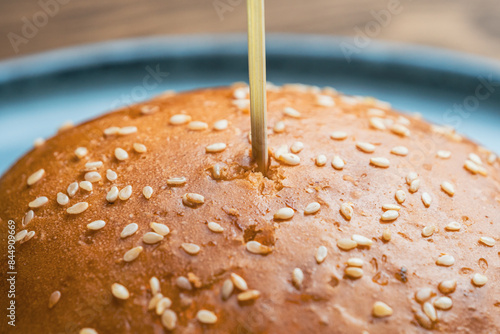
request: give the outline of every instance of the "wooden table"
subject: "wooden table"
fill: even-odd
[[[8,1],[0,1],[0,58],[8,58],[63,47],[106,40],[151,35],[244,32],[246,28],[246,6],[244,0],[35,0],[24,0]],[[347,35],[362,41],[363,33],[371,39],[381,39],[438,46],[500,59],[500,13],[498,0],[303,0],[267,0],[267,28],[269,32],[309,33],[335,35]],[[52,4],[43,10],[39,3]]]

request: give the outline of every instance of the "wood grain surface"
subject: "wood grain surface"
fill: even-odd
[[[238,32],[244,32],[246,28],[246,7],[243,0],[26,0],[0,0],[0,59],[14,57],[62,47],[122,38],[157,35]],[[266,23],[268,32],[310,33],[332,35],[345,35],[355,37],[366,33],[371,38],[437,46],[500,59],[500,0],[268,0],[266,4]]]

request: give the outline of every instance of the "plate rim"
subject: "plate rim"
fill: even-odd
[[[242,33],[227,34],[161,35],[155,36],[113,40],[67,47],[0,61],[0,84],[36,77],[50,75],[106,65],[180,56],[234,55],[243,56],[247,54],[247,35]],[[470,77],[490,76],[495,80],[500,80],[500,61],[492,58],[435,47],[372,39],[367,47],[357,49],[361,52],[352,54],[352,63],[377,63],[391,65],[399,65],[411,68],[436,72],[452,73]],[[267,56],[303,56],[311,58],[329,58],[347,61],[342,49],[354,43],[354,37],[306,34],[271,33],[266,36]]]

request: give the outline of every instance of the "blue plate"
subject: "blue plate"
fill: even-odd
[[[108,42],[66,49],[0,62],[0,175],[32,146],[34,138],[51,136],[61,124],[68,120],[78,123],[121,106],[141,101],[168,89],[180,90],[229,84],[236,81],[247,81],[247,41],[244,35],[201,35],[195,36],[155,37]],[[374,42],[363,48],[356,47],[352,39],[304,35],[270,35],[267,39],[267,58],[268,80],[276,84],[296,82],[321,86],[332,86],[347,94],[373,96],[392,103],[395,108],[409,112],[420,112],[432,122],[454,126],[460,132],[500,153],[500,63],[488,59],[436,49],[405,45]]]

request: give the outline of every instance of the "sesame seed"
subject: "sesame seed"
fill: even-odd
[[[475,273],[472,278],[472,283],[477,286],[479,287],[483,286],[487,283],[488,279],[486,276],[478,273]]]
[[[344,168],[345,164],[344,160],[338,156],[334,156],[332,161],[331,164],[334,169],[338,170],[342,170]]]
[[[422,192],[421,199],[422,201],[425,206],[425,207],[429,207],[431,205],[432,199],[430,195],[426,192],[424,192],[423,194]]]
[[[450,183],[446,181],[445,180],[442,184],[441,182],[441,189],[450,196],[453,196],[455,192],[454,186]]]
[[[353,234],[351,238],[352,238],[352,240],[356,242],[358,246],[370,247],[372,244],[373,243],[372,240],[364,236],[356,234]]]
[[[169,234],[170,232],[170,230],[168,226],[164,224],[153,222],[150,225],[150,226],[153,230],[155,232],[163,236],[165,236]]]
[[[221,290],[221,296],[223,300],[227,300],[231,295],[233,293],[234,287],[232,280],[228,279],[226,279],[223,283]]]
[[[386,126],[383,119],[378,117],[372,117],[369,119],[369,123],[372,128],[379,130],[385,130],[386,128]]]
[[[79,332],[79,334],[98,334],[98,333],[95,329],[89,328],[82,328]]]
[[[117,187],[115,186],[113,186],[109,191],[106,196],[106,200],[111,203],[113,203],[118,197],[119,191]]]
[[[411,184],[414,180],[418,179],[418,174],[414,172],[410,172],[406,175],[405,179],[407,184],[410,185],[411,185]]]
[[[215,131],[222,131],[228,128],[228,121],[224,119],[218,121],[216,121],[213,126]]]
[[[404,156],[408,155],[409,151],[408,148],[407,148],[403,146],[396,146],[391,149],[391,153],[395,155]]]
[[[386,211],[382,214],[381,219],[383,221],[391,221],[397,219],[399,216],[399,212],[395,210],[390,210]]]
[[[89,205],[87,202],[79,202],[70,207],[66,210],[68,214],[79,214],[83,212],[88,209]]]
[[[174,186],[181,185],[185,184],[187,180],[185,177],[175,177],[167,180],[167,184],[170,186]]]
[[[182,125],[187,123],[191,121],[191,116],[184,114],[178,114],[174,115],[170,118],[169,123],[172,125]]]
[[[347,133],[342,131],[335,131],[330,134],[330,138],[334,140],[343,140],[347,138]]]
[[[135,247],[129,250],[124,254],[123,259],[126,262],[130,262],[136,259],[143,250],[143,247],[141,246],[137,246],[139,247]]]
[[[325,95],[317,95],[316,97],[316,101],[317,105],[325,107],[331,107],[335,106],[335,102],[331,96]]]
[[[324,246],[319,246],[317,250],[315,256],[315,258],[318,264],[320,264],[326,259],[328,252],[327,248]]]
[[[196,255],[200,252],[201,248],[197,244],[189,243],[182,243],[181,246],[185,252],[191,255]]]
[[[285,208],[281,208],[277,211],[274,214],[274,219],[279,220],[284,220],[291,219],[294,215],[294,210],[290,208],[286,207]]]
[[[235,287],[242,291],[246,291],[248,288],[248,286],[245,280],[240,276],[234,273],[231,273],[230,277]]]
[[[357,242],[351,239],[344,238],[337,240],[337,245],[341,250],[348,251],[353,249],[357,247]]]
[[[224,151],[226,148],[226,144],[224,143],[213,143],[215,144],[208,145],[206,148],[206,153],[218,153]]]
[[[172,301],[167,297],[162,297],[156,304],[155,311],[157,315],[161,315],[167,309],[172,305]]]
[[[422,230],[422,236],[424,237],[428,237],[432,236],[435,231],[435,226],[429,225],[431,226],[425,226]]]
[[[27,180],[27,185],[30,186],[41,180],[42,178],[45,174],[45,170],[43,169],[39,169],[39,170],[29,176]]]
[[[383,210],[394,210],[398,211],[402,208],[401,207],[395,204],[384,204],[382,207]]]
[[[386,114],[387,113],[383,110],[376,108],[369,108],[367,111],[367,115],[370,116],[384,117]]]
[[[445,227],[446,230],[449,231],[459,231],[461,227],[461,224],[458,222],[455,221],[451,222],[447,225]]]
[[[284,115],[293,118],[299,118],[301,117],[301,113],[298,111],[290,107],[285,107],[284,110]]]
[[[370,164],[374,165],[374,166],[382,168],[386,168],[389,167],[390,163],[388,159],[383,157],[373,157],[375,158],[370,158]]]
[[[389,230],[388,228],[384,230],[382,236],[383,241],[388,242],[391,240],[391,233],[390,228]]]
[[[317,156],[315,160],[315,164],[319,167],[321,167],[325,165],[327,161],[327,157],[324,155],[321,154]]]
[[[246,243],[246,248],[249,252],[254,254],[265,255],[271,252],[271,248],[260,243],[256,241],[250,241]]]
[[[433,304],[435,308],[443,310],[447,310],[451,308],[453,303],[452,304],[452,300],[448,297],[440,297],[435,300],[434,300]]]
[[[188,129],[194,131],[202,131],[208,129],[208,124],[204,122],[198,121],[193,121],[188,124]]]
[[[293,143],[290,148],[291,152],[296,154],[301,152],[304,148],[304,144],[302,142],[298,141],[297,141]]]
[[[57,304],[60,299],[61,295],[61,292],[56,290],[51,294],[49,298],[49,302],[48,305],[49,309],[51,309]]]
[[[67,189],[67,194],[68,192],[69,197],[74,197],[79,188],[79,186],[78,182],[74,182],[70,184]]]
[[[380,301],[376,301],[373,306],[372,311],[373,316],[378,317],[384,317],[391,316],[393,313],[393,311],[391,307],[384,303]]]
[[[363,275],[363,271],[361,268],[353,267],[346,267],[344,271],[345,275],[350,278],[353,279],[357,279],[362,277]]]
[[[85,175],[85,180],[91,182],[96,182],[100,181],[102,177],[101,176],[98,172],[92,171],[94,172],[87,172]]]
[[[273,154],[276,160],[280,160],[283,154],[285,154],[289,153],[288,151],[288,147],[287,145],[283,145],[276,149]]]
[[[23,218],[22,222],[22,226],[25,226],[29,224],[34,217],[34,212],[33,210],[29,210]]]
[[[375,147],[373,144],[365,142],[357,142],[356,145],[356,147],[360,150],[365,153],[372,153],[375,151]]]
[[[106,172],[106,178],[110,181],[115,181],[117,178],[117,173],[110,169],[109,168]]]
[[[121,148],[116,148],[114,152],[116,159],[120,160],[118,161],[123,161],[128,159],[129,157],[128,153],[123,149]]]
[[[392,125],[390,129],[393,133],[403,137],[407,137],[410,136],[410,131],[408,128],[401,124],[396,123]]]
[[[490,155],[488,157],[487,161],[490,165],[495,164],[493,163],[497,160],[497,156],[493,153],[490,153]]]
[[[134,234],[138,229],[138,224],[134,223],[131,223],[126,226],[125,226],[120,235],[121,238],[125,238]]]
[[[133,146],[133,150],[134,148],[135,152],[139,153],[143,153],[147,152],[147,148],[144,144],[138,143],[134,143]]]
[[[198,311],[196,316],[198,321],[201,323],[206,324],[215,324],[217,321],[217,317],[213,312],[206,310],[203,309]]]
[[[470,153],[468,157],[471,161],[478,165],[482,165],[483,163],[480,157],[474,153]]]
[[[181,276],[176,279],[176,283],[178,287],[184,290],[192,290],[192,286],[190,282],[186,277],[182,276]]]
[[[103,228],[106,224],[105,221],[101,220],[97,220],[97,221],[92,222],[86,225],[89,230],[99,230]]]
[[[28,232],[27,230],[23,230],[21,231],[17,233],[16,232],[15,238],[15,242],[21,241],[22,240],[27,236]]]
[[[425,302],[422,307],[423,311],[432,322],[433,320],[433,322],[437,320],[437,314],[435,309],[433,305],[429,302]]]
[[[420,187],[420,179],[416,179],[412,181],[410,185],[409,190],[410,193],[414,193],[418,191]]]
[[[279,160],[287,165],[294,166],[300,164],[300,157],[292,153],[283,153],[285,154],[281,154]]]
[[[281,121],[279,121],[274,125],[273,130],[276,133],[281,133],[285,131],[286,126],[285,122]]]
[[[442,159],[449,159],[451,157],[451,153],[450,151],[442,150],[438,150],[436,154],[436,156]]]
[[[129,292],[126,287],[118,283],[113,283],[111,287],[111,291],[113,295],[114,296],[119,299],[124,300],[128,299],[130,295]]]
[[[89,192],[93,190],[93,187],[91,182],[87,181],[81,181],[79,184],[80,188],[81,188],[86,191],[90,191]]]
[[[22,243],[26,242],[33,238],[35,234],[35,231],[29,231],[26,236],[22,241]]]
[[[480,168],[479,167],[477,164],[469,160],[466,160],[464,164],[464,168],[473,174],[477,174],[478,173]]]
[[[154,105],[143,105],[145,106],[141,106],[140,110],[142,114],[146,115],[154,113],[158,111],[159,111],[159,107]]]
[[[445,266],[447,267],[452,266],[455,262],[455,260],[453,256],[449,255],[442,255],[437,259],[436,264],[441,266]]]
[[[406,200],[406,193],[402,190],[397,190],[395,194],[395,198],[398,203],[401,204]]]
[[[250,100],[248,99],[244,99],[240,100],[233,100],[232,103],[235,106],[240,110],[246,113],[248,113],[250,108]]]
[[[354,258],[349,258],[347,261],[347,265],[351,267],[362,267],[364,262],[363,261],[362,259],[353,257]]]
[[[239,293],[237,297],[238,301],[243,302],[251,300],[254,300],[260,297],[261,294],[260,291],[256,290],[249,290]]]
[[[225,230],[224,229],[220,224],[213,222],[209,222],[207,225],[207,226],[212,232],[217,233],[221,233]]]
[[[144,234],[143,238],[143,242],[147,244],[154,244],[159,242],[165,238],[161,235],[155,232],[148,232]]]
[[[418,303],[422,304],[429,300],[429,299],[435,295],[431,288],[425,287],[427,288],[422,288],[416,291],[415,295],[415,299]]]
[[[153,296],[161,292],[160,282],[158,278],[154,276],[152,278],[151,276],[149,283],[150,283],[151,291]]]
[[[302,285],[304,279],[304,276],[303,271],[299,268],[295,268],[292,273],[292,281],[294,286],[298,289],[299,289],[303,286]]]
[[[439,283],[438,288],[441,293],[446,294],[452,293],[454,292],[456,288],[457,282],[456,280],[446,280]]]
[[[42,197],[39,197],[29,203],[29,207],[32,208],[38,208],[44,205],[48,202],[48,198],[44,196],[40,196]]]
[[[61,205],[67,205],[69,203],[69,199],[67,195],[63,193],[59,192],[57,195],[57,203]]]
[[[249,87],[247,86],[243,86],[245,87],[240,87],[236,88],[233,92],[233,97],[236,99],[246,99],[248,94],[249,94]]]
[[[143,195],[146,199],[150,199],[153,193],[153,191],[152,187],[148,186],[145,186],[143,189]]]
[[[168,309],[166,310],[165,310],[161,317],[161,321],[163,325],[166,329],[171,331],[175,329],[176,327],[177,320],[177,316],[175,312],[169,309]]]
[[[487,246],[492,247],[494,246],[496,242],[495,239],[494,239],[490,237],[480,237],[479,242]]]
[[[182,200],[184,205],[191,206],[202,204],[203,204],[205,200],[203,196],[199,194],[193,193],[187,193],[183,195]]]
[[[127,200],[131,197],[132,193],[132,186],[128,185],[121,190],[120,191],[118,195],[118,196],[120,199],[121,200]]]
[[[321,205],[317,202],[310,202],[306,207],[304,211],[304,214],[311,215],[317,213],[320,209]]]
[[[351,220],[353,213],[353,209],[352,204],[348,203],[342,203],[340,207],[340,213],[343,215],[346,220]]]
[[[134,133],[138,132],[137,131],[137,127],[133,126],[126,126],[128,127],[123,127],[118,130],[118,134],[121,135],[126,135]]]
[[[33,145],[34,143],[34,147],[40,147],[45,144],[45,139],[39,137],[35,139]]]
[[[58,133],[65,131],[74,127],[74,123],[72,121],[68,120],[69,121],[65,121],[58,129]]]
[[[85,164],[85,171],[94,171],[103,166],[103,162],[101,161],[97,161],[93,162],[89,162]]]
[[[109,128],[108,128],[104,130],[104,133],[106,136],[115,135],[119,133],[120,129],[119,127],[114,126]]]

